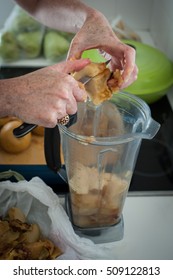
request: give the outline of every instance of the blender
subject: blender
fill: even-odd
[[[149,107],[144,101],[134,96],[124,92],[120,92],[113,95],[111,99],[98,106],[94,106],[91,102],[83,102],[78,104],[77,119],[75,123],[69,126],[58,125],[53,129],[45,129],[45,155],[49,167],[60,174],[61,177],[68,181],[69,188],[69,192],[66,196],[65,203],[66,210],[75,231],[78,235],[92,239],[96,243],[111,242],[122,239],[124,234],[123,209],[133,173],[140,146],[142,139],[152,139],[159,129],[160,125],[152,119]],[[65,167],[61,164],[60,151],[61,145],[65,162]]]
[[[53,128],[45,128],[44,143],[44,151],[47,164],[54,172],[58,173],[69,186],[69,192],[65,197],[65,208],[74,229],[77,234],[91,239],[96,243],[110,242],[122,239],[124,234],[123,209],[133,173],[140,146],[142,139],[152,139],[159,129],[160,125],[152,119],[150,109],[144,101],[133,95],[124,92],[114,93],[111,99],[105,101],[98,105],[94,105],[90,100],[78,104],[77,114],[72,115],[68,124],[64,125],[59,124]],[[34,125],[25,123],[13,131],[16,137],[21,137],[33,129]],[[64,165],[60,156],[63,154],[65,164]],[[61,154],[61,147],[63,151]]]

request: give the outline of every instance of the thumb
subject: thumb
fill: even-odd
[[[67,59],[74,59],[72,58],[80,59],[82,54],[85,49],[83,47],[82,51],[80,48],[79,50],[79,44],[74,42],[73,40],[73,45],[72,43],[70,47],[67,55]]]
[[[77,59],[73,60],[69,60],[56,64],[50,67],[54,69],[55,69],[59,72],[67,73],[67,74],[79,71],[84,68],[84,67],[90,63],[90,60],[88,59],[80,59],[76,60]]]

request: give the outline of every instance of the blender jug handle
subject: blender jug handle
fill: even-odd
[[[60,134],[58,126],[53,127],[55,128],[45,128],[44,137],[44,150],[46,162],[49,168],[55,172],[57,173],[60,168],[62,167],[60,151]]]
[[[156,135],[159,130],[161,125],[156,121],[153,119],[151,117],[148,123],[148,125],[144,133],[143,132],[143,137],[141,138],[151,139]]]
[[[58,173],[61,178],[67,183],[68,179],[67,178],[66,170],[62,167],[61,154],[61,140],[60,133],[58,125],[57,125],[53,128],[45,128],[44,137],[44,151],[46,162],[48,167],[56,173]],[[69,120],[68,124],[65,125],[67,128],[74,124],[77,120],[77,113],[76,113],[72,115],[69,115],[70,120]]]

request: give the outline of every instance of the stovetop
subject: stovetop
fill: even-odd
[[[161,124],[161,128],[155,137],[151,140],[142,140],[142,142],[137,161],[133,177],[131,182],[130,191],[173,191],[173,112],[166,95],[160,100],[150,105],[151,113],[153,118]]]
[[[161,128],[155,137],[151,140],[142,140],[142,142],[139,153],[131,183],[129,191],[130,193],[141,192],[151,192],[155,191],[160,192],[173,192],[173,112],[166,95],[163,98],[153,104],[150,105],[151,113],[152,117],[161,124]],[[25,67],[1,67],[0,74],[0,79],[14,77],[28,73],[38,69],[39,68]],[[52,179],[51,171],[47,170],[45,166],[45,170],[43,172],[46,177],[46,183],[49,183],[48,178]],[[61,188],[58,190],[68,191],[68,186],[61,181],[60,182]],[[32,169],[33,174],[39,175],[40,170],[36,166],[35,171]],[[57,188],[56,183],[52,183],[52,188]],[[53,182],[59,182],[55,177]]]

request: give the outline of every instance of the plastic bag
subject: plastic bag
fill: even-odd
[[[3,61],[12,62],[21,59],[27,59],[34,58],[38,57],[41,53],[42,49],[42,43],[44,32],[44,26],[42,25],[33,18],[30,15],[17,5],[16,5],[7,19],[1,32],[0,56]]]
[[[38,177],[34,177],[31,181],[22,180],[18,182],[12,182],[8,180],[0,182],[0,216],[5,216],[9,208],[14,207],[20,208],[26,216],[28,222],[31,223],[33,222],[38,224],[44,236],[51,240],[64,252],[58,259],[106,259],[111,259],[116,257],[111,256],[108,244],[94,244],[90,239],[79,237],[74,231],[70,221],[60,201],[60,198],[54,193],[52,189],[48,186]],[[10,175],[15,175],[13,171]]]

